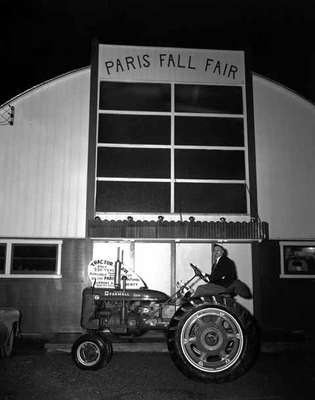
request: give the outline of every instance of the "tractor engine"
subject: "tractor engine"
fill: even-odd
[[[161,306],[170,298],[165,294],[159,291],[144,289],[109,289],[89,287],[83,290],[82,302],[81,325],[85,330],[108,331],[114,334],[138,336],[150,329],[160,329],[166,327],[170,318],[174,312],[174,306]]]

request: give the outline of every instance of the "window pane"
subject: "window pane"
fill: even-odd
[[[168,84],[144,83],[108,82],[100,82],[100,109],[115,110],[127,110],[150,111],[170,111],[171,107],[171,86]]]
[[[100,114],[99,119],[99,143],[117,143],[140,144],[170,144],[170,117],[166,116],[136,115],[116,115]]]
[[[175,144],[180,145],[220,146],[244,146],[244,135],[243,118],[219,118],[197,117],[188,117],[180,116],[175,118]]]
[[[177,183],[175,186],[175,212],[200,213],[228,213],[243,214],[247,212],[246,205],[246,194],[245,185],[239,184],[208,184],[186,183]]]
[[[2,243],[0,243],[0,274],[5,272],[5,268],[6,252],[6,244]]]
[[[209,150],[175,150],[175,175],[177,179],[225,179],[232,180],[234,179],[241,180],[245,179],[245,170],[244,151],[231,151]]]
[[[57,245],[49,245],[27,244],[12,244],[12,260],[11,273],[16,274],[51,274],[56,273],[57,259]]]
[[[115,177],[138,178],[170,178],[170,150],[164,149],[137,149],[115,148],[98,148],[98,166],[97,177]]]
[[[175,85],[175,111],[180,112],[211,113],[219,113],[242,114],[243,110],[242,97],[242,88],[235,86],[217,86],[195,85]]]
[[[96,211],[99,212],[149,212],[170,212],[170,184],[166,183],[138,182],[97,182],[96,207]]]

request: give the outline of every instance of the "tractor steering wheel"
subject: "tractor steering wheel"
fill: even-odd
[[[201,270],[195,265],[191,263],[190,264],[191,268],[193,269],[196,276],[197,276],[206,282],[208,282],[207,279]]]

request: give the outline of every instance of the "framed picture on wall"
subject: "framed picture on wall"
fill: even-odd
[[[280,278],[311,278],[315,279],[315,242],[295,242],[280,242],[281,260],[281,271]]]

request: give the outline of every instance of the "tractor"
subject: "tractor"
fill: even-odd
[[[252,314],[236,300],[237,295],[242,295],[242,282],[238,281],[230,289],[214,285],[206,296],[198,297],[194,296],[194,284],[200,279],[207,282],[207,277],[195,264],[190,264],[194,275],[186,282],[179,284],[178,290],[171,297],[160,291],[148,289],[143,280],[133,272],[124,267],[118,256],[116,262],[105,260],[94,260],[89,265],[89,275],[93,284],[83,290],[82,297],[81,326],[85,332],[72,344],[72,359],[79,368],[85,370],[96,370],[108,364],[113,354],[112,338],[124,336],[134,338],[142,335],[151,329],[164,331],[171,358],[180,371],[189,378],[208,383],[221,383],[231,381],[244,374],[252,365],[258,353],[259,345],[258,327]]]

